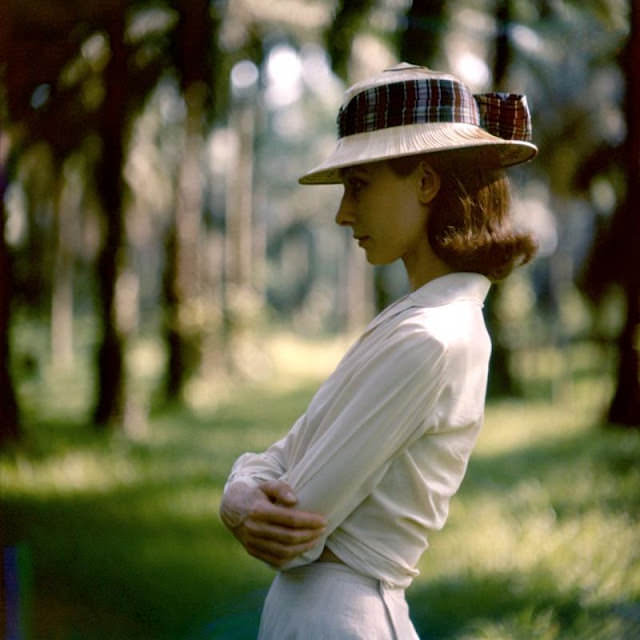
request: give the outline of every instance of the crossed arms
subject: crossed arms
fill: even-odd
[[[322,515],[294,509],[297,499],[291,488],[284,481],[272,480],[253,487],[240,481],[230,485],[224,495],[220,507],[220,516],[223,522],[244,547],[249,554],[276,567],[280,567],[315,545],[325,532],[327,521]]]
[[[296,423],[287,435],[262,454],[246,453],[236,461],[222,499],[220,515],[224,523],[250,554],[276,567],[282,567],[294,559],[297,564],[313,561],[322,551],[322,543],[357,507],[379,483],[395,456],[419,437],[426,427],[425,417],[434,408],[442,376],[443,345],[426,335],[420,324],[408,323],[375,334],[381,337],[373,349],[362,346],[351,351],[314,397],[307,411]]]

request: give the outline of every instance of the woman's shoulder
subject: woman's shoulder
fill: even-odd
[[[489,338],[481,308],[472,301],[461,300],[451,304],[434,307],[413,307],[409,309],[398,318],[396,326],[393,331],[397,338],[410,340],[415,349],[428,344],[431,350],[434,345],[439,345],[439,349],[444,352],[470,348],[489,344]]]

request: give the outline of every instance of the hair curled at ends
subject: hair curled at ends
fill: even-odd
[[[454,270],[481,273],[494,282],[505,278],[514,268],[530,261],[537,251],[537,244],[530,233],[517,231],[513,228],[510,212],[511,202],[509,180],[504,170],[480,168],[461,157],[454,158],[452,154],[434,154],[427,157],[423,155],[403,157],[387,161],[394,172],[400,176],[406,176],[413,172],[421,160],[427,160],[440,175],[440,189],[430,205],[427,233],[430,244],[435,254]]]

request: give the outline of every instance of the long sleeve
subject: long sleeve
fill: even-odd
[[[298,497],[298,508],[323,514],[329,520],[328,534],[365,498],[382,476],[393,457],[412,437],[416,438],[435,396],[444,348],[418,325],[406,324],[387,337],[381,348],[373,350],[355,348],[315,395],[307,411],[295,424],[287,435],[261,454],[247,453],[236,460],[227,484],[240,480],[255,484],[269,480],[282,479],[290,484]]]
[[[225,485],[224,490],[233,483],[240,481],[252,486],[257,486],[263,482],[280,479],[287,470],[285,453],[287,446],[287,440],[291,439],[305,419],[304,413],[294,425],[289,434],[269,447],[266,451],[259,453],[248,452],[240,456],[235,462]]]
[[[427,334],[421,326],[408,323],[397,328],[379,349],[352,354],[319,391],[312,401],[307,412],[305,431],[287,442],[288,468],[282,478],[290,484],[298,497],[298,508],[321,513],[328,519],[327,535],[331,533],[368,495],[384,475],[395,455],[423,433],[430,411],[435,405],[440,385],[444,354],[444,346]]]

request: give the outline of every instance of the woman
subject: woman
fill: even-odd
[[[344,184],[344,193],[335,222],[350,229],[371,264],[386,264],[402,258],[412,291],[382,311],[353,345],[287,435],[262,454],[246,453],[234,463],[220,507],[221,518],[249,553],[280,569],[269,591],[261,619],[260,639],[418,638],[409,617],[404,591],[418,573],[415,567],[428,544],[427,534],[444,526],[450,499],[459,487],[483,419],[490,346],[481,307],[492,280],[500,279],[533,256],[536,246],[528,234],[514,232],[510,223],[507,179],[502,168],[529,160],[538,151],[530,141],[529,113],[523,96],[492,94],[474,96],[456,77],[403,63],[349,89],[338,117],[339,141],[329,160],[300,178],[301,184]]]

